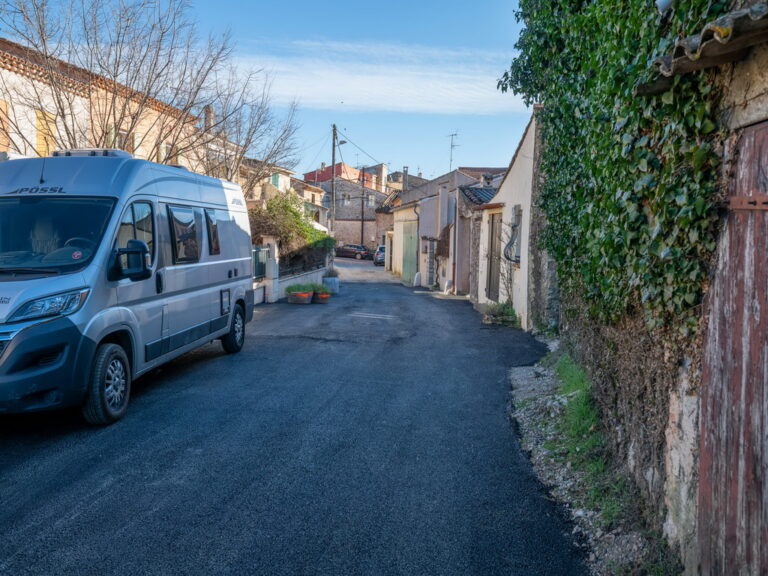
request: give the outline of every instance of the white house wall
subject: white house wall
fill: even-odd
[[[42,105],[42,110],[55,115],[57,110],[51,89],[44,83],[5,69],[0,69],[0,99],[7,103],[10,122],[8,129],[11,150],[24,155],[36,156],[37,128],[37,114],[35,108],[29,104],[39,101]],[[88,100],[82,96],[70,95],[70,103],[65,105],[75,118],[66,119],[70,125],[76,126],[77,137],[84,145],[87,138],[89,111]],[[62,118],[57,118],[58,130],[63,131]]]
[[[434,260],[434,249],[436,249],[436,241],[440,234],[440,198],[438,195],[422,199],[419,204],[419,236],[420,246],[419,269],[421,273],[421,286],[425,287],[429,287],[437,281],[437,276],[430,277],[429,271],[430,265],[430,259]],[[433,260],[431,264],[433,268],[433,273],[436,272],[436,264]],[[430,253],[430,244],[432,248]]]
[[[503,204],[502,212],[502,252],[509,239],[509,228],[516,206],[522,210],[522,223],[519,267],[512,268],[512,290],[510,295],[503,279],[499,284],[499,302],[506,302],[510,299],[524,329],[530,329],[528,305],[528,283],[531,198],[533,181],[535,142],[535,120],[532,119],[526,131],[500,188],[489,204]],[[488,210],[483,214],[480,247],[480,262],[478,278],[478,303],[489,303],[485,290],[488,271],[488,240],[490,215],[499,210]],[[502,259],[501,267],[512,266],[506,259]]]
[[[43,111],[57,116],[57,130],[64,135],[66,121],[68,129],[73,131],[78,146],[89,146],[90,103],[86,97],[68,93],[62,93],[69,99],[63,105],[69,117],[64,119],[59,116],[59,107],[55,104],[53,92],[47,84],[6,69],[0,69],[0,99],[7,103],[10,122],[8,129],[11,150],[27,156],[35,156],[37,141],[37,119],[36,106],[40,107]],[[57,138],[60,142],[64,138]]]

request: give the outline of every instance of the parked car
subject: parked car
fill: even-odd
[[[133,380],[193,348],[219,338],[226,352],[237,353],[244,344],[245,326],[253,317],[253,289],[250,227],[242,191],[236,184],[135,158],[125,152],[113,150],[73,150],[54,153],[53,157],[0,161],[0,274],[3,290],[0,300],[0,413],[44,410],[80,404],[84,417],[93,424],[109,424],[121,418],[127,409]]]
[[[345,257],[352,257],[359,260],[364,259],[371,259],[372,257],[371,253],[364,245],[346,244],[336,248],[335,252],[336,256]]]
[[[379,245],[373,256],[373,265],[379,265],[384,266],[385,260],[385,253],[386,249],[384,245]]]

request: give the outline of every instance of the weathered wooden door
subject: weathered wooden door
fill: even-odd
[[[501,261],[501,223],[502,213],[498,213],[489,215],[488,240],[488,259],[487,263],[486,296],[491,301],[498,302],[499,298],[500,265]]]
[[[766,390],[768,371],[768,122],[744,130],[739,143],[737,171],[732,185],[727,222],[719,244],[718,265],[708,299],[709,324],[706,334],[701,397],[698,530],[701,574],[767,574],[768,570],[768,397]]]
[[[417,236],[418,234],[416,222],[406,222],[403,226],[403,261],[402,280],[407,283],[412,284],[416,273],[418,270],[418,241]]]

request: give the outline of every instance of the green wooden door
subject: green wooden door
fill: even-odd
[[[403,228],[403,261],[402,278],[404,282],[412,284],[416,273],[418,270],[418,231],[416,222],[405,222]]]

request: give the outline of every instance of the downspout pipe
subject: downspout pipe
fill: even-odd
[[[417,229],[416,256],[416,274],[420,274],[420,244],[421,240],[420,233],[420,204],[417,203],[414,207],[414,212],[416,216]]]
[[[459,213],[459,189],[457,186],[456,193],[455,218],[454,222],[453,247],[452,271],[453,293],[457,295],[457,286],[456,282],[457,278],[457,243],[458,235]]]

